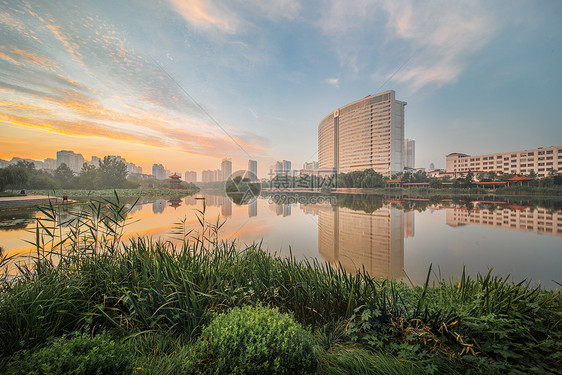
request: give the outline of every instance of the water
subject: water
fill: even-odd
[[[492,202],[466,202],[410,200],[341,195],[324,200],[316,198],[290,197],[260,198],[243,205],[238,205],[225,196],[199,194],[200,200],[193,196],[180,199],[143,199],[132,209],[125,231],[124,239],[136,236],[147,236],[157,239],[179,242],[177,231],[185,232],[201,230],[195,213],[206,203],[205,219],[213,223],[225,221],[219,232],[223,239],[237,239],[241,245],[262,241],[262,247],[283,256],[291,253],[298,258],[316,258],[334,265],[340,264],[351,273],[361,266],[374,276],[395,279],[410,279],[417,284],[424,283],[430,264],[433,264],[433,279],[458,276],[465,265],[468,274],[486,273],[493,266],[493,273],[502,276],[511,275],[513,281],[529,280],[533,286],[539,284],[548,289],[559,287],[553,280],[562,281],[562,210],[510,203]],[[34,249],[24,240],[33,241],[33,218],[40,215],[34,211],[12,211],[0,212],[0,246],[9,253],[19,255],[21,260]]]

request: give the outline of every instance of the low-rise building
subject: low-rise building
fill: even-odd
[[[562,146],[551,146],[549,147],[518,151],[489,154],[473,156],[460,153],[452,153],[446,156],[446,171],[449,173],[465,173],[471,170],[473,173],[486,172],[528,174],[534,172],[539,177],[547,177],[552,170],[556,173],[562,173]]]

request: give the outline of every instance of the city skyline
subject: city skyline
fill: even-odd
[[[392,89],[407,105],[405,138],[416,140],[416,167],[445,167],[445,155],[457,151],[476,155],[560,145],[560,86],[562,74],[557,67],[562,51],[555,47],[562,34],[557,15],[561,14],[562,4],[556,1],[499,3],[473,2],[460,4],[437,2],[429,5],[406,1],[368,1],[357,4],[341,1],[226,2],[169,0],[158,4],[148,1],[35,3],[3,0],[1,13],[0,86],[0,160],[15,157],[38,160],[53,158],[58,150],[73,150],[88,159],[105,154],[119,155],[149,172],[155,162],[175,171],[215,169],[224,157],[230,157],[236,169],[251,160],[258,161],[258,175],[264,176],[276,160],[291,159],[296,166],[317,160],[317,125],[328,112],[358,98]]]

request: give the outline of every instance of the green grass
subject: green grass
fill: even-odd
[[[59,238],[56,207],[44,208],[45,218],[37,221],[34,245],[37,250],[35,264],[21,268],[19,277],[1,276],[0,285],[0,372],[22,350],[37,351],[57,337],[74,332],[107,332],[116,340],[132,344],[136,373],[187,373],[185,367],[195,342],[214,316],[233,307],[254,306],[271,306],[289,314],[314,334],[322,374],[497,373],[560,373],[562,345],[562,299],[560,291],[547,291],[490,274],[471,278],[463,274],[457,279],[428,282],[422,287],[398,282],[374,279],[362,271],[352,274],[320,262],[278,257],[262,250],[258,244],[241,247],[237,242],[217,240],[221,222],[206,223],[204,209],[199,211],[200,231],[189,235],[181,247],[140,237],[125,243],[121,241],[122,226],[126,223],[127,210],[115,198],[90,203],[88,211],[77,211],[68,225],[73,229],[63,238]],[[8,260],[0,259],[0,271]]]

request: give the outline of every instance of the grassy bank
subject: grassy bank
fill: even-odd
[[[422,288],[391,281],[374,279],[364,272],[350,274],[329,265],[274,256],[253,245],[240,248],[236,242],[218,240],[216,235],[222,223],[205,223],[204,211],[199,211],[201,227],[197,233],[176,232],[185,239],[181,248],[140,238],[122,244],[120,233],[127,211],[115,203],[93,202],[90,213],[81,212],[71,223],[74,229],[64,240],[56,237],[57,214],[46,209],[47,218],[38,223],[36,240],[37,256],[35,265],[23,268],[19,278],[2,280],[0,292],[0,373],[24,368],[30,357],[38,361],[59,349],[63,335],[73,333],[80,344],[97,338],[94,348],[106,344],[116,356],[105,358],[104,362],[123,359],[119,348],[125,348],[131,360],[130,372],[142,374],[169,374],[202,373],[209,362],[220,362],[220,355],[213,355],[207,362],[195,361],[197,348],[201,345],[201,335],[217,314],[245,306],[268,306],[288,315],[310,333],[318,363],[315,372],[321,374],[560,373],[562,342],[561,291],[545,291],[489,274],[473,279],[463,274],[456,280],[428,282]],[[237,332],[237,325],[227,329]]]

